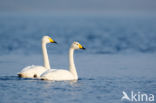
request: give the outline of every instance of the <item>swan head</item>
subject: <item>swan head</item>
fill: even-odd
[[[74,50],[83,49],[84,51],[85,48],[78,42],[73,42],[71,46],[71,48],[76,49]]]
[[[47,36],[43,36],[42,41],[42,42],[47,44],[48,43],[56,43],[56,41],[54,41],[51,37]]]

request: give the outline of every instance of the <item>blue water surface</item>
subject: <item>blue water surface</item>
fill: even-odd
[[[123,90],[129,94],[132,91],[156,95],[156,45],[156,18],[152,17],[144,17],[140,16],[136,17],[102,16],[86,16],[81,15],[79,16],[41,15],[22,15],[0,14],[0,103],[72,103],[132,103],[128,101],[121,101],[122,94]],[[47,46],[50,62],[52,68],[59,68],[68,69],[68,49],[73,41],[79,41],[83,46],[87,48],[85,51],[80,50],[75,52],[75,63],[79,77],[79,81],[64,81],[60,82],[39,80],[35,79],[25,79],[17,77],[17,73],[25,67],[31,65],[42,65],[41,39],[43,35],[48,35],[58,42],[58,44],[48,44]],[[146,101],[141,103],[147,103]]]

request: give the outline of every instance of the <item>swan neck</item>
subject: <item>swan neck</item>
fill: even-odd
[[[69,66],[70,72],[74,75],[75,79],[78,79],[78,77],[76,69],[74,62],[74,49],[72,48],[70,48],[69,53]]]
[[[43,55],[44,67],[48,69],[50,69],[50,67],[48,55],[46,47],[46,43],[42,42],[42,49]]]

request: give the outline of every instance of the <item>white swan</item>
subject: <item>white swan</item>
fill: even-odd
[[[74,50],[81,49],[85,49],[82,45],[77,42],[74,42],[71,46],[69,50],[69,70],[70,71],[61,69],[53,70],[48,70],[41,75],[41,79],[44,80],[52,80],[56,81],[71,80],[77,80],[78,78],[77,72],[76,69],[74,62],[73,53],[74,55]]]
[[[35,65],[25,67],[22,71],[18,73],[18,76],[24,78],[39,78],[42,73],[51,68],[50,67],[47,51],[46,46],[47,43],[56,43],[53,39],[48,36],[43,36],[42,41],[42,48],[43,56],[44,66],[33,66]]]

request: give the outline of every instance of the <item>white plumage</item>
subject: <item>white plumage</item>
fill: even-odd
[[[42,46],[43,56],[44,66],[33,66],[35,65],[25,67],[22,71],[18,73],[18,76],[24,78],[39,78],[41,74],[45,72],[46,70],[50,69],[50,66],[47,52],[46,45],[48,43],[56,43],[53,39],[48,36],[44,36],[42,39]]]
[[[41,75],[41,79],[44,80],[52,80],[57,81],[72,80],[78,80],[78,77],[76,69],[74,62],[74,56],[73,58],[74,50],[81,49],[85,49],[82,45],[77,42],[74,42],[71,46],[69,50],[69,70],[59,69],[53,70],[49,70],[45,72]]]

